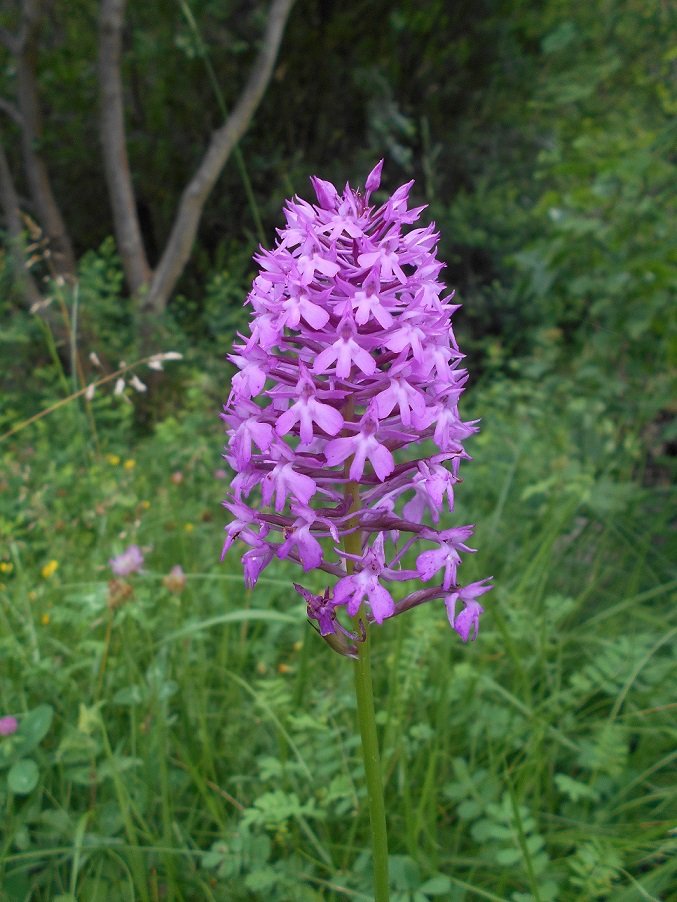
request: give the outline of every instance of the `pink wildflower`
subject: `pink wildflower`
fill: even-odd
[[[18,722],[16,718],[12,716],[4,716],[0,718],[0,736],[10,736],[17,732],[18,728]]]
[[[138,545],[131,545],[119,555],[109,560],[109,564],[115,576],[123,577],[138,571],[142,568],[144,561],[143,553]]]

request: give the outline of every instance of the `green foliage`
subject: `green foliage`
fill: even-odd
[[[120,261],[112,238],[107,238],[98,249],[87,252],[79,261],[78,284],[77,296],[81,312],[90,328],[95,328],[98,346],[96,350],[115,362],[130,352],[135,340],[130,304],[125,302],[123,295],[124,280]]]
[[[75,898],[151,899],[156,891],[178,898],[293,899],[369,898],[369,841],[349,662],[332,653],[305,624],[302,602],[288,593],[293,569],[281,563],[246,594],[236,558],[219,565],[218,421],[205,418],[205,380],[198,376],[179,409],[133,450],[109,426],[98,431],[103,453],[83,456],[77,445],[55,449],[50,432],[33,426],[4,450],[0,514],[5,541],[0,596],[1,713],[15,713],[34,744],[12,745],[16,736],[0,740],[5,776],[16,761],[35,761],[14,774],[6,797],[2,884],[6,891],[40,900],[70,893]],[[669,550],[661,543],[667,512],[664,489],[642,487],[632,478],[643,460],[639,437],[594,399],[584,403],[587,381],[554,380],[547,357],[540,379],[494,379],[471,395],[466,415],[481,411],[485,422],[458,492],[458,519],[477,521],[481,554],[464,564],[468,581],[486,572],[488,560],[497,582],[476,644],[463,647],[446,627],[442,607],[423,607],[379,631],[374,651],[378,716],[386,775],[393,898],[404,900],[487,898],[526,900],[632,899],[637,890],[665,899],[675,878],[669,820],[675,729],[670,677],[674,670],[674,630],[669,632]],[[130,591],[109,583],[108,559],[133,541],[145,548],[145,570],[125,581]],[[179,562],[188,576],[182,593],[172,595],[162,578]],[[53,709],[55,718],[46,732],[30,724]],[[538,356],[524,366],[539,372]]]
[[[0,747],[0,770],[8,769],[6,777],[6,787],[8,792],[20,796],[29,795],[37,786],[40,774],[39,768],[33,758],[27,756],[35,751],[49,730],[53,716],[53,708],[49,705],[39,705],[23,717],[16,733],[6,737]],[[0,803],[4,800],[0,794]]]

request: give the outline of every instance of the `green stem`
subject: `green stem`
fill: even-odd
[[[374,892],[374,902],[388,902],[389,896],[387,834],[382,774],[375,717],[373,688],[370,661],[370,628],[367,624],[365,640],[357,644],[357,658],[354,671],[358,726],[360,733],[367,788],[372,844]],[[343,542],[345,552],[359,556],[362,552],[359,530],[345,535]],[[359,504],[359,487],[352,481],[346,485],[345,495],[350,501],[351,510],[356,510]],[[347,572],[352,573],[354,566],[352,559],[346,558]],[[360,618],[360,610],[355,619],[356,627]],[[349,527],[354,524],[349,520]]]
[[[358,645],[358,657],[355,663],[355,688],[357,704],[357,715],[361,738],[367,788],[372,841],[374,892],[375,902],[388,902],[389,895],[388,878],[388,855],[386,822],[382,775],[375,719],[374,702],[370,660],[370,638],[368,634],[366,640]]]

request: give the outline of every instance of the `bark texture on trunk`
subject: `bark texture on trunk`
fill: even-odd
[[[103,153],[104,169],[112,211],[115,236],[128,285],[133,295],[139,297],[148,285],[152,274],[147,258],[138,217],[132,179],[126,147],[121,69],[122,31],[124,22],[125,0],[102,0],[100,9],[99,34],[100,135]]]
[[[17,101],[22,123],[21,134],[24,166],[31,198],[40,225],[48,239],[52,265],[54,273],[70,280],[74,278],[76,270],[76,262],[71,242],[64,220],[52,189],[47,167],[39,149],[43,133],[42,115],[39,102],[36,73],[39,37],[43,10],[41,0],[23,0],[20,32],[14,43],[16,63]]]
[[[35,281],[27,266],[27,256],[19,201],[4,149],[0,131],[0,203],[4,216],[9,242],[9,249],[13,264],[13,276],[16,287],[23,298],[25,305],[29,308],[39,304],[42,297]]]

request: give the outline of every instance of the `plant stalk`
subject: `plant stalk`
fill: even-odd
[[[357,717],[360,734],[367,789],[371,833],[374,892],[374,902],[388,902],[389,897],[387,833],[382,773],[375,718],[374,699],[370,659],[370,625],[365,624],[366,634],[364,641],[357,643],[357,658],[354,664],[354,679],[357,707]],[[351,554],[361,555],[360,531],[346,534],[343,541],[344,551]],[[351,499],[351,508],[356,509],[359,503],[358,486],[351,481],[346,485],[346,497]],[[348,574],[354,570],[354,562],[348,557],[346,562]],[[360,619],[360,610],[355,619],[357,626]]]
[[[365,641],[358,644],[358,656],[354,665],[355,687],[357,706],[357,718],[360,731],[367,788],[372,844],[374,895],[375,902],[388,902],[389,895],[388,878],[388,857],[387,834],[382,774],[376,727],[370,659],[370,638],[368,634]]]

